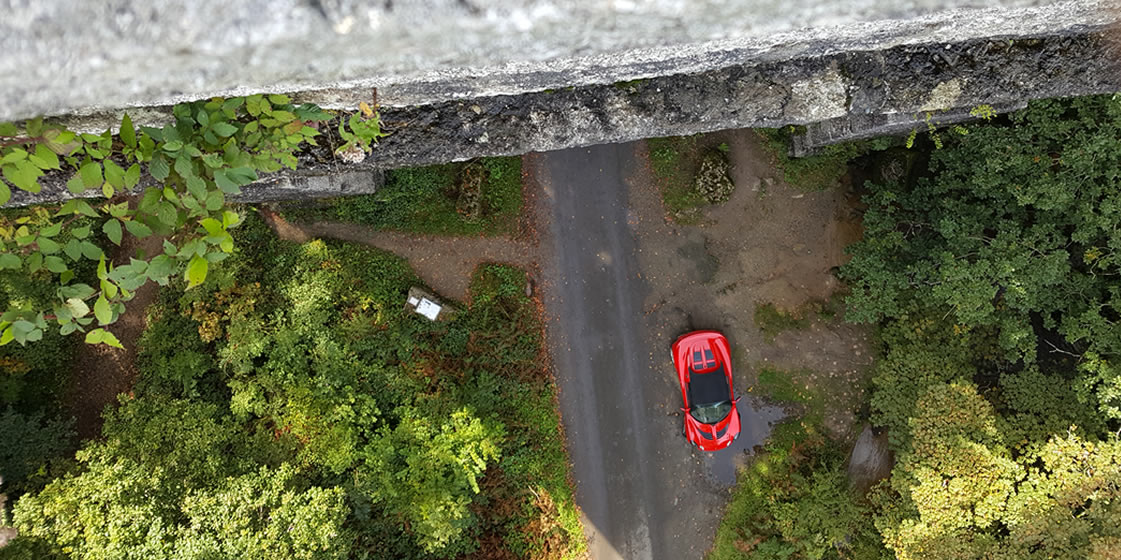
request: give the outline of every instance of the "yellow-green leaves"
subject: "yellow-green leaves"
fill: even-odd
[[[196,254],[190,260],[184,276],[188,283],[188,289],[204,283],[208,270],[208,261],[204,258]]]
[[[97,328],[87,333],[84,341],[89,344],[105,344],[112,347],[123,349],[123,346],[115,335],[101,328]]]

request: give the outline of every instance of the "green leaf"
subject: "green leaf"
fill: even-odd
[[[182,154],[176,158],[174,165],[175,170],[181,177],[189,177],[195,175],[192,163],[190,158]]]
[[[205,109],[200,109],[197,113],[196,120],[202,127],[206,127],[209,123],[209,116]]]
[[[86,187],[79,173],[75,172],[73,176],[66,182],[67,189],[74,194],[79,194],[85,191]]]
[[[12,326],[8,326],[8,327],[4,329],[2,334],[0,334],[0,347],[9,343],[14,339]]]
[[[102,185],[102,193],[104,198],[110,199],[114,196],[115,192],[115,188],[107,182]]]
[[[37,181],[42,174],[41,170],[29,161],[18,161],[18,162],[6,164],[2,167],[3,176],[18,188],[25,191],[36,193],[40,191],[40,186]]]
[[[102,343],[115,348],[123,349],[123,345],[119,341],[112,333],[101,328],[97,328],[86,334],[85,342],[89,344],[97,344]]]
[[[228,228],[234,226],[240,223],[241,219],[240,215],[236,212],[229,210],[225,210],[227,211],[223,211],[222,217],[223,227]]]
[[[62,222],[58,222],[50,225],[39,230],[39,236],[44,237],[52,238],[58,235],[61,231],[62,226]]]
[[[164,253],[155,257],[150,261],[146,272],[147,276],[161,285],[166,285],[169,275],[174,271],[175,265],[175,261]]]
[[[109,324],[112,320],[112,313],[109,302],[106,298],[104,294],[100,294],[93,307],[94,314],[100,324],[103,325]]]
[[[66,300],[66,307],[74,317],[83,317],[88,314],[90,310],[87,304],[82,299],[75,297],[73,297]]]
[[[41,252],[47,255],[57,253],[62,247],[56,242],[48,238],[40,237],[37,241],[38,247]]]
[[[54,256],[47,256],[44,260],[44,264],[49,271],[53,273],[59,274],[66,271],[68,268],[64,261],[60,257]]]
[[[33,163],[42,169],[60,169],[60,164],[57,154],[44,144],[36,144],[35,155],[30,155],[29,158]]]
[[[246,98],[246,108],[248,113],[252,116],[257,117],[262,112],[261,107],[262,96],[259,94],[251,95]]]
[[[100,187],[103,181],[102,170],[102,165],[94,161],[89,161],[82,165],[79,170],[82,180],[83,185],[88,188],[96,187]]]
[[[208,190],[205,181],[199,177],[193,175],[187,178],[186,183],[188,191],[196,198],[200,200],[205,199]]]
[[[160,222],[170,227],[176,226],[178,221],[178,213],[175,207],[171,202],[164,201],[159,204],[157,215]]]
[[[19,131],[15,124],[8,122],[0,122],[0,136],[14,137],[18,135]]]
[[[231,194],[235,194],[240,192],[238,185],[231,180],[227,174],[228,170],[222,169],[218,169],[214,171],[214,177],[216,185],[224,192]]]
[[[137,146],[136,136],[132,121],[129,115],[125,113],[122,118],[119,136],[121,139],[128,147],[133,148]]]
[[[6,182],[0,181],[0,205],[6,204],[11,198],[11,191]]]
[[[0,253],[0,270],[19,270],[22,265],[20,258],[16,254],[10,253]]]
[[[141,169],[138,163],[133,163],[124,174],[124,184],[126,189],[131,189],[139,183]]]
[[[223,235],[225,231],[221,223],[217,220],[213,218],[206,218],[200,221],[200,225],[204,228],[209,235],[216,236]]]
[[[91,226],[79,226],[81,227],[76,227],[71,230],[71,234],[74,238],[79,239],[84,239],[89,236],[91,230]]]
[[[172,140],[165,143],[161,148],[165,151],[172,152],[176,152],[182,149],[183,145],[183,142],[176,140]]]
[[[104,252],[101,248],[89,241],[81,241],[82,255],[91,260],[96,260],[104,256]]]
[[[206,197],[205,202],[206,209],[212,212],[221,209],[225,203],[225,198],[222,192],[218,191],[210,191]]]
[[[149,236],[153,233],[150,227],[143,223],[135,220],[130,220],[125,222],[125,226],[129,233],[135,237],[140,238],[144,238]]]
[[[31,272],[35,272],[41,269],[43,264],[43,254],[36,251],[31,254],[28,259],[28,270]]]
[[[112,298],[116,297],[119,292],[118,286],[107,280],[100,280],[100,286],[102,291],[108,298]],[[127,267],[127,264],[126,267],[120,267],[114,270],[117,272]]]
[[[63,248],[64,253],[72,260],[77,261],[82,257],[80,240],[72,238],[66,244]]]
[[[103,280],[107,278],[108,274],[106,262],[104,256],[103,256],[98,259],[98,264],[96,270],[96,274],[99,279]]]
[[[149,164],[149,172],[156,180],[161,181],[165,180],[170,174],[170,167],[168,161],[162,156],[155,156]]]
[[[208,261],[196,254],[190,261],[185,272],[185,277],[188,282],[188,288],[202,284],[205,280],[208,269]]]
[[[223,122],[216,122],[209,128],[221,137],[227,137],[231,136],[237,132],[237,127],[231,124]]]
[[[122,226],[120,221],[116,219],[110,219],[104,223],[102,230],[109,239],[116,245],[120,246],[122,238]]]
[[[105,179],[108,184],[115,188],[119,189],[124,188],[125,184],[124,176],[125,172],[120,166],[111,160],[105,160],[104,165]]]
[[[8,154],[5,154],[0,160],[0,164],[13,163],[25,160],[28,156],[28,152],[20,148],[13,148]]]
[[[236,167],[228,170],[228,175],[230,179],[239,185],[246,185],[255,181],[260,180],[255,170],[249,167]]]

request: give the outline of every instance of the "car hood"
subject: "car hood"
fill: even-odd
[[[737,404],[733,402],[731,410],[723,419],[714,424],[704,424],[695,419],[690,412],[685,412],[685,426],[687,438],[702,450],[707,451],[716,451],[726,447],[737,438],[740,432],[740,421]]]

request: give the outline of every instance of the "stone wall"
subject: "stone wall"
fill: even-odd
[[[349,87],[305,90],[296,97],[332,107],[353,107],[372,96],[369,85],[376,85],[385,129],[391,132],[364,163],[331,168],[362,172],[407,166],[733,128],[816,123],[810,145],[871,133],[878,127],[897,132],[933,117],[961,115],[980,103],[1013,108],[1030,99],[1121,91],[1113,27],[1121,15],[1107,3],[1072,1],[1023,7],[1018,3],[987,9],[946,11],[898,20],[861,21],[861,17],[838,16],[844,25],[765,35],[763,25],[709,17],[730,5],[743,9],[752,3],[686,2],[713,11],[683,17],[677,45],[649,45],[665,38],[642,38],[636,29],[666,30],[675,19],[662,17],[676,1],[629,2],[654,13],[648,26],[622,31],[593,16],[586,27],[568,26],[584,42],[566,43],[550,35],[554,50],[529,48],[522,54],[500,40],[492,51],[496,65],[446,69],[450,64],[491,61],[489,52],[450,50],[445,60],[434,50],[419,49],[412,68],[402,59],[403,45],[384,55],[396,73],[381,83],[374,78],[338,83]],[[102,98],[53,86],[37,89],[22,102],[9,86],[0,89],[7,115],[66,111],[97,98],[114,108],[68,117],[72,125],[96,127],[119,120],[120,108],[135,103],[147,106],[176,100],[163,84],[155,95],[150,84],[179,75],[184,70],[169,66],[166,76],[133,75],[141,90],[98,89]],[[447,30],[457,9],[472,12],[461,20],[465,43],[515,20],[491,21],[491,8],[470,11],[471,2],[458,2],[432,24]],[[196,77],[192,95],[180,89],[182,99],[208,92],[290,89],[301,84],[319,87],[325,83],[260,82],[231,89],[221,80]],[[300,78],[365,72],[345,52],[336,59],[324,56]],[[324,0],[312,3],[337,27],[355,16],[366,3]],[[519,3],[545,13],[550,5],[563,14],[627,4],[623,2],[528,2]],[[160,120],[166,106],[129,111],[149,122]],[[864,17],[888,16],[881,4],[870,3]],[[772,20],[778,30],[801,23],[802,19]],[[699,41],[709,35],[741,33],[737,38]],[[28,52],[18,49],[4,58],[4,65]],[[420,13],[393,7],[394,18]],[[47,188],[40,200],[64,195]],[[229,38],[256,50],[250,38]],[[12,88],[17,84],[10,73],[0,73]],[[531,21],[527,37],[542,31]],[[517,3],[495,1],[492,5],[509,7]],[[355,28],[337,36],[357,37]],[[816,4],[819,15],[833,8]],[[309,6],[292,2],[292,11]],[[405,45],[417,37],[405,34]],[[433,0],[415,6],[439,4]]]

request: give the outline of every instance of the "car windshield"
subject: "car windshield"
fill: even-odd
[[[724,418],[731,409],[730,396],[730,389],[725,371],[722,365],[713,370],[704,374],[693,371],[690,376],[688,388],[688,396],[691,407],[690,411],[694,418],[703,423],[714,423]]]
[[[716,423],[723,419],[731,411],[732,405],[730,401],[724,401],[722,402],[698,406],[694,406],[691,410],[692,416],[701,423],[710,424]]]

